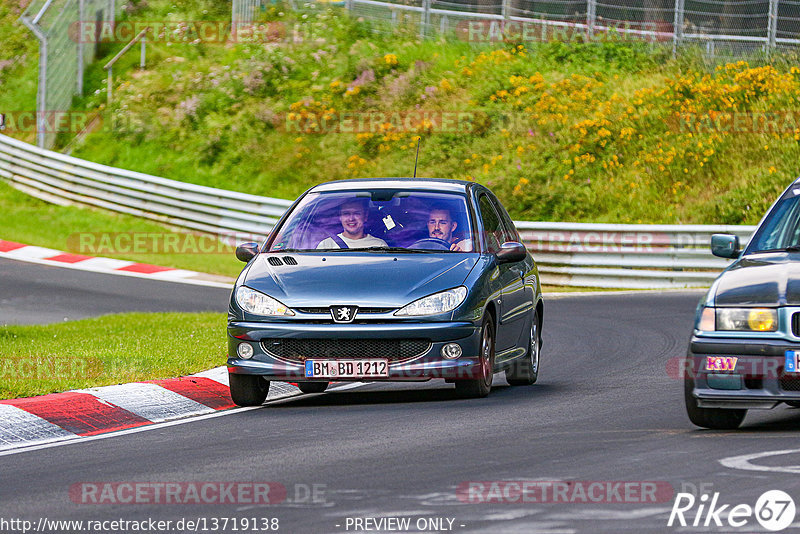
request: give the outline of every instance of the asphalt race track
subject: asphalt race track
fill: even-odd
[[[158,312],[227,311],[227,302],[230,295],[230,289],[215,288],[76,270],[0,258],[0,324],[44,324],[124,312]]]
[[[719,504],[754,504],[765,490],[780,489],[800,497],[800,480],[790,466],[799,464],[800,410],[784,407],[768,412],[750,412],[741,430],[727,433],[693,428],[684,413],[681,382],[666,373],[667,361],[684,353],[699,292],[684,293],[583,296],[546,300],[542,372],[537,386],[511,388],[498,373],[490,398],[475,400],[456,400],[452,386],[437,382],[362,386],[345,390],[278,401],[257,409],[227,412],[224,416],[0,457],[0,500],[3,518],[99,520],[204,520],[209,529],[214,518],[277,518],[280,532],[367,532],[365,518],[410,518],[413,533],[428,520],[444,518],[452,532],[549,533],[746,532],[763,531],[753,518],[746,529],[666,526],[675,494],[683,489],[719,494]],[[274,482],[286,487],[288,498],[277,504],[167,504],[83,504],[82,483],[180,483],[189,482]],[[570,502],[469,502],[470,496],[457,492],[468,483],[495,481],[570,481],[586,489],[591,482],[650,481],[670,490],[654,502],[586,502],[579,494],[564,493]],[[737,456],[787,450],[798,451],[750,460],[759,470],[743,470],[743,460],[719,460]],[[177,291],[191,295],[204,289],[180,286]],[[230,525],[213,531],[234,532]],[[691,523],[697,508],[685,515]],[[316,486],[316,503],[308,491]]]

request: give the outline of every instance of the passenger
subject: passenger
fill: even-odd
[[[339,207],[339,217],[343,231],[337,235],[323,239],[315,248],[320,249],[350,249],[374,247],[388,247],[386,242],[369,234],[365,233],[365,226],[368,216],[368,209],[364,202],[356,200],[346,202]]]
[[[429,237],[443,240],[449,243],[451,251],[468,252],[472,252],[472,244],[471,239],[466,239],[460,240],[453,235],[457,227],[457,222],[453,220],[451,212],[448,208],[440,206],[434,206],[430,212],[427,225]]]

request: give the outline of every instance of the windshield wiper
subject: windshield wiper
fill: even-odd
[[[416,249],[410,249],[402,247],[392,247],[374,246],[372,247],[353,249],[351,250],[374,252],[388,252],[411,253],[427,253],[454,252],[449,250]]]

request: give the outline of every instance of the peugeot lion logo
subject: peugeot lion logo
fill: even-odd
[[[355,317],[357,310],[357,306],[331,306],[331,314],[334,322],[339,323],[349,323],[353,321]]]

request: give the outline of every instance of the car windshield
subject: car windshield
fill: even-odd
[[[372,191],[356,190],[307,194],[290,213],[270,243],[269,251],[337,251],[359,249],[368,251],[465,253],[474,251],[471,223],[465,195],[407,190],[378,190]]]
[[[800,188],[792,188],[779,200],[761,225],[748,246],[747,253],[751,253],[780,250],[795,250],[800,251]]]

